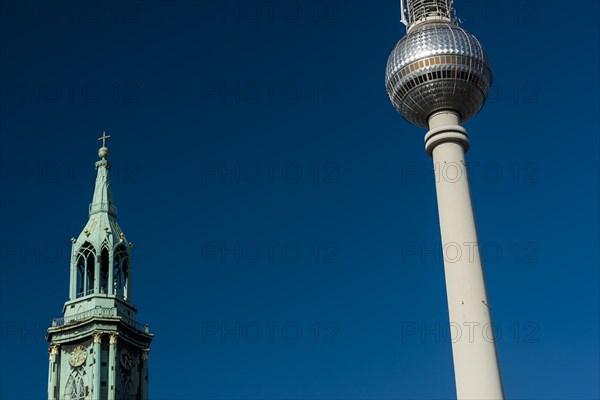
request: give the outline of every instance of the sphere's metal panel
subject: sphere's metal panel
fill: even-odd
[[[426,127],[428,117],[436,111],[447,109],[455,110],[459,113],[463,122],[475,115],[483,106],[492,82],[492,76],[487,56],[481,44],[473,35],[452,23],[427,23],[413,30],[399,41],[389,57],[386,72],[386,86],[388,94],[395,108],[411,123]]]

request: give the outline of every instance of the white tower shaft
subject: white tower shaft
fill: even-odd
[[[468,148],[468,140],[465,129],[461,127],[458,114],[451,111],[443,111],[435,114],[429,118],[430,130],[425,138],[427,151],[432,155],[435,169],[436,187],[444,262],[453,356],[457,395],[458,399],[503,399],[503,392],[490,310],[486,290],[465,160],[465,152]]]

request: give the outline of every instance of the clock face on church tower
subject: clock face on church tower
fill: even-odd
[[[71,366],[76,367],[81,366],[85,361],[87,357],[87,351],[85,347],[83,346],[76,346],[71,353],[70,357],[69,362]]]
[[[133,366],[133,357],[131,353],[127,350],[123,349],[120,355],[120,362],[122,366],[125,370],[130,370]]]

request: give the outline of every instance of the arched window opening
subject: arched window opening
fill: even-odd
[[[128,301],[128,294],[129,274],[129,265],[127,257],[123,262],[122,272],[123,274],[123,298]]]
[[[133,388],[133,385],[131,376],[123,376],[121,382],[121,384],[119,388],[119,394],[118,398],[124,400],[135,400],[134,394],[135,392]]]
[[[84,380],[79,372],[74,372],[69,378],[66,385],[65,395],[65,399],[74,400],[85,400],[86,390]]]
[[[71,400],[84,400],[85,398],[85,386],[83,380],[83,378],[79,375],[77,375],[72,384],[71,396]]]
[[[116,296],[121,298],[126,299],[126,285],[128,273],[128,256],[126,248],[123,246],[119,246],[115,251],[114,263],[113,268],[113,292]]]
[[[76,273],[76,297],[81,297],[91,293],[93,293],[94,288],[95,254],[94,247],[88,242],[83,244],[78,253],[76,265],[77,272]]]
[[[87,269],[87,274],[86,291],[86,295],[89,294],[93,293],[94,289],[95,277],[95,263],[94,254],[90,253],[87,258],[87,263],[86,261]]]
[[[109,261],[109,252],[107,248],[103,247],[101,254],[100,277],[100,293],[104,294],[108,293],[108,283]]]
[[[76,297],[81,297],[84,295],[85,291],[84,285],[85,279],[85,258],[80,256],[77,261],[77,276],[76,293]]]

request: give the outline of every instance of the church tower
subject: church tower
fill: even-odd
[[[111,164],[107,159],[110,154],[105,142],[108,137],[104,132],[101,138],[103,144],[98,153],[100,160],[96,162],[97,177],[92,202],[89,207],[89,220],[77,239],[73,238],[70,265],[69,299],[63,306],[63,317],[54,319],[45,336],[50,343],[49,358],[48,400],[144,400],[148,398],[148,352],[153,336],[146,325],[136,322],[136,308],[132,302],[132,266],[130,254],[130,244],[116,221],[117,209],[113,203],[109,175]]]

